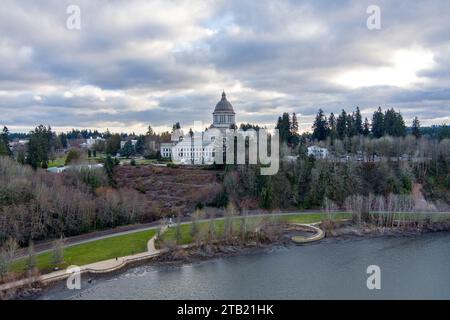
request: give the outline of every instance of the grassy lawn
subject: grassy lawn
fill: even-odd
[[[290,223],[314,223],[319,222],[323,220],[328,219],[328,214],[326,213],[318,213],[316,214],[305,214],[301,215],[295,214],[283,216],[284,217],[281,218]],[[352,214],[343,212],[333,213],[333,220],[346,219],[350,219]]]
[[[249,225],[256,224],[263,219],[275,219],[292,223],[313,223],[321,221],[328,218],[327,213],[318,213],[316,214],[297,214],[276,216],[258,217],[249,217],[248,220]],[[189,244],[193,242],[191,231],[192,227],[191,224],[183,224],[180,228],[181,233],[180,244]],[[172,225],[162,236],[162,240],[171,241],[176,242],[176,225]],[[214,221],[216,234],[220,236],[223,234],[224,224],[224,219],[218,219]],[[344,219],[351,218],[351,215],[347,213],[336,213],[333,219]],[[208,228],[210,221],[203,221],[198,223],[199,230]],[[233,223],[233,228],[239,228],[241,217],[235,217]]]
[[[66,157],[59,157],[54,160],[49,162],[48,166],[49,168],[56,167],[61,167],[65,165],[65,163]]]
[[[157,230],[152,230],[142,231],[100,240],[68,247],[64,250],[64,264],[59,267],[63,268],[72,265],[80,266],[96,262],[134,254],[143,252],[147,250],[147,241],[156,234]],[[52,268],[52,252],[47,252],[37,255],[37,262],[39,270],[44,271],[50,271]],[[25,259],[21,259],[14,263],[12,269],[18,272],[25,270]]]

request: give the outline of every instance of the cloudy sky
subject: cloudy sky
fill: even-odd
[[[11,131],[27,131],[39,123],[48,124],[58,131],[74,127],[143,132],[149,123],[159,131],[168,129],[177,120],[186,128],[196,121],[211,122],[213,109],[224,89],[235,109],[238,123],[249,122],[272,126],[281,112],[297,112],[303,130],[309,129],[314,115],[318,108],[337,113],[343,108],[351,110],[358,105],[367,117],[377,106],[398,108],[409,123],[416,114],[424,125],[450,123],[450,4],[449,0],[343,1],[244,1],[197,1],[39,0],[2,0],[0,15],[0,125],[7,125]],[[67,25],[67,6],[77,4],[81,10],[81,30],[68,30]],[[367,6],[377,4],[381,10],[381,30],[367,29]]]

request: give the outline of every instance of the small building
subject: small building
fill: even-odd
[[[138,140],[134,139],[133,140],[121,141],[120,146],[121,149],[123,149],[125,145],[128,141],[131,141],[133,147],[135,147],[136,144]]]
[[[326,159],[328,156],[328,149],[319,147],[320,146],[311,146],[307,148],[307,152],[308,156],[312,156],[317,159]]]
[[[84,149],[92,149],[97,142],[105,142],[105,139],[100,137],[95,137],[97,138],[88,137],[90,138],[86,139],[86,142],[80,144],[80,147]]]

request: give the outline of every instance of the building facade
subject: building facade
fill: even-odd
[[[217,136],[217,130],[224,134],[226,129],[233,128],[236,126],[235,121],[235,113],[233,107],[226,97],[223,91],[221,99],[216,105],[213,114],[213,122],[208,130],[201,132],[194,132],[191,134],[184,135],[181,130],[172,134],[172,141],[169,143],[161,143],[160,148],[160,153],[163,158],[171,158],[173,162],[177,164],[192,165],[213,164],[215,159],[215,151],[217,147],[220,148],[224,145],[225,141],[218,141]]]

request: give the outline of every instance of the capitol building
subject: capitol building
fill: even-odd
[[[235,113],[232,104],[227,100],[225,92],[223,91],[221,99],[216,105],[213,114],[213,121],[210,128],[202,132],[194,132],[191,134],[183,134],[181,130],[172,134],[172,141],[169,143],[161,143],[160,148],[160,153],[163,158],[171,158],[174,163],[179,164],[191,165],[214,164],[215,154],[215,150],[219,150],[223,148],[223,141],[216,139],[219,135],[222,140],[227,129],[236,128],[235,119]]]

